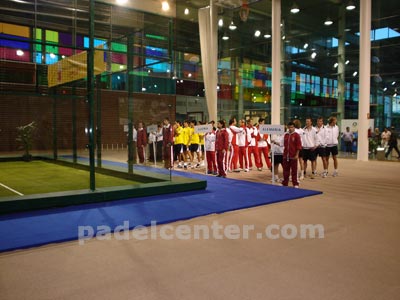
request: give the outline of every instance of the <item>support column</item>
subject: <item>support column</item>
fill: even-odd
[[[370,55],[371,47],[370,37],[371,23],[371,0],[360,1],[360,47],[359,70],[359,103],[358,126],[358,147],[357,160],[364,161],[368,161],[368,135],[370,104],[370,71],[371,53]]]
[[[338,81],[338,88],[337,109],[337,118],[338,124],[341,124],[341,120],[345,118],[344,113],[345,115],[345,4],[343,3],[339,9],[339,26],[338,31],[339,35],[338,48],[338,73],[337,77]]]
[[[244,117],[244,109],[243,90],[243,73],[244,71],[242,67],[242,64],[240,64],[238,80],[239,88],[238,107],[238,119],[240,119]]]
[[[53,140],[53,159],[56,160],[58,159],[58,142],[57,123],[57,101],[56,88],[54,88],[53,91],[54,95],[53,96],[53,122],[52,126]]]
[[[128,106],[128,173],[133,173],[133,165],[136,161],[136,157],[135,146],[133,142],[133,102],[134,80],[133,69],[134,47],[134,38],[132,34],[127,37],[127,74]]]
[[[95,173],[94,150],[95,147],[94,142],[94,111],[95,113],[94,104],[94,26],[95,20],[94,16],[95,12],[95,0],[89,0],[89,10],[90,14],[89,21],[89,49],[87,53],[87,93],[89,109],[89,124],[88,129],[89,141],[88,146],[89,150],[90,176],[90,190],[95,191]]]
[[[217,99],[218,97],[217,92],[218,76],[217,78],[218,44],[217,19],[217,10],[215,6],[214,0],[210,0],[210,6],[205,8],[198,9],[201,55],[201,56],[205,89],[205,94],[209,118],[209,120],[217,120],[218,113],[217,112]]]
[[[281,31],[280,27],[281,19],[281,0],[272,0],[272,58],[271,56],[272,64],[272,94],[271,103],[271,124],[281,124],[281,120],[280,116],[281,110]]]
[[[102,142],[102,115],[101,86],[101,76],[100,74],[96,76],[96,100],[97,98],[96,105],[96,124],[97,122],[96,131],[96,143],[97,163],[97,167],[102,167],[102,150],[101,146]]]

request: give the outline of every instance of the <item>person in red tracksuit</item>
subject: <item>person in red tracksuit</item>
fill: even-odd
[[[243,131],[243,128],[237,127],[237,123],[236,118],[232,117],[229,121],[229,128],[227,128],[228,133],[229,135],[230,151],[229,158],[226,163],[227,163],[227,168],[229,171],[240,172],[240,169],[237,168],[237,165],[239,157],[239,147],[237,143],[237,134]]]
[[[164,163],[164,167],[167,169],[171,169],[173,165],[173,153],[172,148],[173,144],[174,132],[172,125],[170,123],[169,118],[165,118],[163,121],[163,125],[162,134],[163,135],[162,142],[162,150]]]
[[[260,135],[257,127],[253,126],[253,122],[252,119],[248,119],[247,122],[247,127],[249,132],[251,136],[251,139],[249,143],[248,152],[248,156],[249,168],[251,171],[252,167],[252,153],[254,157],[254,161],[255,165],[259,171],[262,171],[262,167],[260,155],[259,153],[258,142],[260,139]]]
[[[139,159],[139,163],[143,164],[145,161],[145,154],[147,142],[147,135],[145,127],[144,129],[144,124],[141,122],[138,123],[137,136],[137,147]]]
[[[258,146],[261,169],[263,166],[263,162],[262,158],[264,155],[264,159],[268,169],[271,169],[271,161],[269,157],[269,147],[270,149],[268,142],[268,134],[259,134],[260,137],[258,141]],[[259,125],[262,125],[265,124],[265,120],[264,118],[260,118],[259,121]],[[259,126],[257,127],[259,130]]]
[[[247,127],[246,128],[246,123],[244,119],[241,119],[239,122],[240,127],[244,130],[238,134],[237,135],[237,143],[239,147],[239,162],[240,168],[246,172],[249,172],[248,149],[249,144],[251,140],[251,135]]]
[[[216,133],[215,149],[217,158],[217,163],[218,173],[217,177],[226,177],[226,174],[225,161],[227,157],[227,153],[229,145],[229,138],[228,133],[225,127],[225,120],[221,120],[217,122],[217,126],[218,130]]]
[[[284,186],[288,186],[289,178],[290,174],[292,178],[293,187],[298,188],[299,184],[297,177],[297,169],[299,153],[302,148],[301,138],[299,134],[295,132],[295,126],[293,122],[289,122],[287,126],[288,130],[284,136],[284,142],[283,165],[283,174],[284,178],[282,184]]]
[[[215,148],[216,133],[215,128],[212,128],[212,130],[204,135],[204,146],[206,151],[207,170],[207,174],[217,175],[217,166]]]

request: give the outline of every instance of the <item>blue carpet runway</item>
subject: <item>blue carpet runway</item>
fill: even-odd
[[[78,226],[90,226],[96,230],[99,226],[107,226],[113,229],[124,224],[128,220],[130,229],[140,225],[149,226],[152,221],[162,224],[188,219],[215,213],[220,213],[311,196],[322,193],[318,191],[291,188],[224,178],[172,171],[173,176],[185,176],[198,179],[207,180],[207,186],[206,190],[128,199],[92,204],[12,214],[0,217],[0,252],[33,247],[47,244],[74,240],[78,240]]]

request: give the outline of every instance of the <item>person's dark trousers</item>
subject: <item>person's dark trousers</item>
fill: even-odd
[[[392,151],[393,149],[396,150],[397,154],[398,154],[398,158],[400,158],[400,152],[396,143],[396,145],[391,144],[393,145],[389,145],[389,147],[385,155],[386,159]]]
[[[346,152],[351,153],[352,151],[352,142],[350,141],[345,141],[345,144]]]
[[[154,161],[154,143],[150,143],[149,146],[149,161],[155,162]]]
[[[289,160],[284,158],[282,163],[283,167],[283,173],[284,179],[282,183],[283,186],[288,186],[290,174],[292,176],[292,180],[293,186],[298,186],[299,184],[297,176],[298,164],[298,159],[289,159]]]
[[[157,161],[162,161],[163,157],[163,151],[162,147],[163,143],[162,141],[158,141],[156,144],[156,157]]]

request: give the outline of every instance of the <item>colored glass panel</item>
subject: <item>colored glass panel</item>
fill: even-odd
[[[25,26],[16,25],[5,23],[0,23],[0,32],[6,34],[28,38],[30,38],[30,28]]]
[[[71,46],[73,45],[72,40],[72,35],[68,33],[61,33],[60,31],[59,36],[59,45]]]
[[[60,47],[59,50],[59,54],[62,55],[68,56],[73,55],[73,51],[72,48],[68,48]]]
[[[107,45],[106,40],[100,39],[94,39],[94,47],[103,46],[103,49],[108,49]],[[89,48],[89,39],[88,37],[84,37],[83,41],[83,45],[85,48]]]
[[[127,64],[127,56],[124,54],[116,53],[112,53],[111,56],[111,60],[113,63],[122,64]]]
[[[30,52],[28,51],[23,51],[23,54],[21,55],[17,55],[17,51],[16,49],[0,47],[0,59],[9,60],[22,61],[29,62],[30,60]]]
[[[29,42],[17,41],[22,39],[24,40],[27,40],[27,38],[18,37],[18,36],[6,34],[0,34],[0,47],[6,47],[24,50],[29,50],[30,48]]]
[[[125,52],[126,54],[127,50],[127,46],[125,44],[113,42],[111,44],[111,50],[114,51]]]

